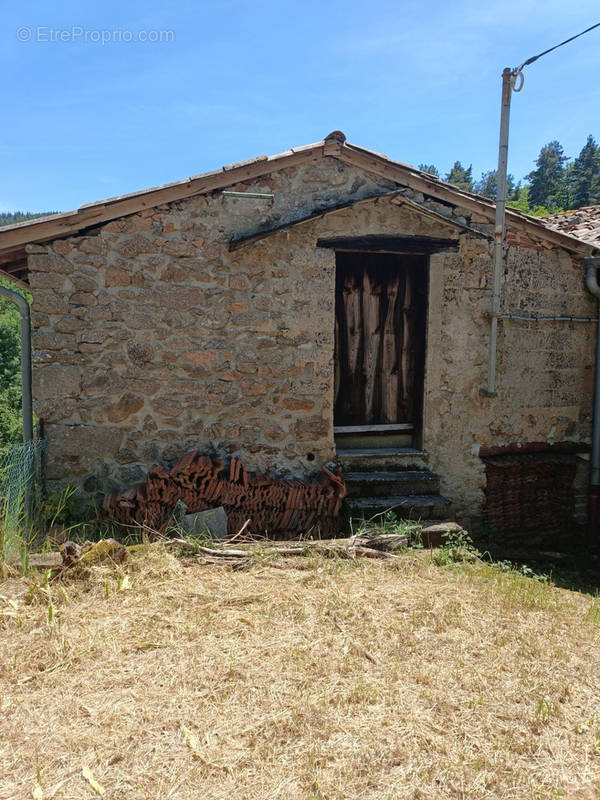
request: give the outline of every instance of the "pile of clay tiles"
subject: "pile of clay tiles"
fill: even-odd
[[[582,207],[578,209],[559,213],[540,219],[540,221],[550,229],[565,233],[577,238],[583,241],[600,246],[600,205]]]
[[[170,470],[158,464],[148,470],[146,482],[117,494],[106,495],[102,508],[105,516],[117,523],[131,525],[139,524],[158,532],[164,532],[169,526],[174,508],[178,500],[184,503],[189,514],[223,506],[228,517],[228,534],[234,535],[247,523],[245,533],[281,539],[289,539],[307,535],[331,538],[339,534],[341,505],[346,491],[340,472],[336,474],[324,468],[318,478],[311,482],[289,479],[272,478],[263,474],[247,472],[239,459],[233,458],[228,462],[192,451],[183,456]]]

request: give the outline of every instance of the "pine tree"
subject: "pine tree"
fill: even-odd
[[[561,144],[555,140],[542,147],[536,162],[536,168],[526,178],[530,181],[529,202],[534,208],[539,206],[555,210],[559,210],[568,205],[568,195],[565,182],[565,164],[567,160]]]
[[[472,164],[467,169],[463,167],[460,161],[456,161],[450,171],[445,178],[447,182],[451,183],[461,190],[471,192],[473,191],[472,170]]]
[[[579,155],[573,162],[568,169],[569,198],[570,202],[569,207],[578,208],[600,203],[600,148],[591,134],[589,135],[586,142]]]
[[[474,183],[474,190],[476,193],[489,198],[495,201],[497,193],[497,170],[492,170],[487,172],[483,172],[480,180]],[[515,189],[514,177],[509,173],[507,176],[507,199],[511,199],[514,195]]]
[[[421,171],[429,173],[439,178],[439,172],[435,165],[431,164],[419,164],[417,168]]]

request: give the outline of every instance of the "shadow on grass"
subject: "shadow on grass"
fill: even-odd
[[[517,569],[533,576],[546,577],[559,587],[594,595],[600,595],[600,555],[597,544],[593,547],[586,542],[585,530],[574,529],[559,542],[541,541],[530,547],[499,542],[489,535],[480,535],[475,542],[476,546],[494,562],[509,562]]]

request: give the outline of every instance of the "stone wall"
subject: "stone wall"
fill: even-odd
[[[240,455],[249,468],[306,473],[334,457],[331,403],[332,389],[334,256],[328,251],[286,246],[286,234],[269,241],[269,247],[229,253],[229,238],[306,215],[316,208],[389,191],[392,185],[343,166],[330,157],[316,165],[289,169],[233,189],[275,193],[274,201],[198,196],[113,221],[83,235],[58,240],[47,246],[30,246],[28,259],[34,296],[34,392],[37,414],[46,420],[50,446],[48,480],[80,482],[87,491],[112,489],[138,481],[149,464],[175,458],[192,445]]]
[[[485,477],[479,447],[533,442],[590,441],[591,426],[595,325],[584,323],[503,321],[499,323],[497,397],[485,398],[478,391],[487,384],[489,324],[482,315],[489,308],[491,276],[491,246],[463,238],[459,254],[430,257],[430,299],[424,434],[423,446],[430,452],[431,467],[442,476],[442,492],[454,500],[462,517],[478,517],[484,500]],[[540,315],[595,316],[595,303],[583,286],[583,271],[565,252],[512,246],[508,250],[507,266],[502,285],[502,312]]]
[[[30,248],[29,261],[34,298],[35,397],[37,413],[46,420],[49,439],[49,481],[79,483],[87,492],[111,490],[137,482],[151,463],[175,459],[192,446],[241,456],[247,468],[306,475],[335,457],[332,414],[335,254],[315,246],[318,237],[389,234],[457,238],[460,250],[431,256],[423,444],[446,492],[462,515],[480,513],[484,476],[478,446],[515,442],[589,439],[594,326],[565,323],[500,323],[498,397],[486,400],[478,392],[486,382],[489,324],[482,315],[490,305],[491,243],[382,197],[318,219],[229,252],[230,238],[297,219],[319,208],[400,189],[412,200],[451,219],[488,229],[462,209],[439,203],[327,157],[313,165],[285,169],[264,178],[231,187],[240,191],[273,192],[274,201],[227,198],[221,194],[193,197],[116,220],[81,235]],[[537,313],[595,314],[594,304],[583,288],[582,276],[565,253],[550,250],[541,242],[526,240],[510,246],[504,285],[504,308]]]

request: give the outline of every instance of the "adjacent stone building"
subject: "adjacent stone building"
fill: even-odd
[[[269,158],[264,156],[183,181],[0,230],[0,269],[29,283],[33,296],[35,407],[48,435],[48,480],[53,484],[75,483],[87,493],[112,491],[142,480],[150,464],[173,461],[191,448],[240,457],[248,469],[305,477],[344,454],[346,472],[370,472],[363,462],[379,450],[377,471],[397,469],[437,475],[442,493],[460,519],[480,519],[485,504],[486,464],[481,455],[553,452],[573,459],[590,441],[595,330],[594,323],[505,319],[500,322],[497,395],[486,397],[494,208],[490,200],[460,191],[433,176],[346,142],[338,131],[320,142]],[[585,290],[581,260],[594,246],[509,210],[501,312],[524,317],[596,317],[596,302]],[[575,485],[585,488],[585,463],[581,460]]]

